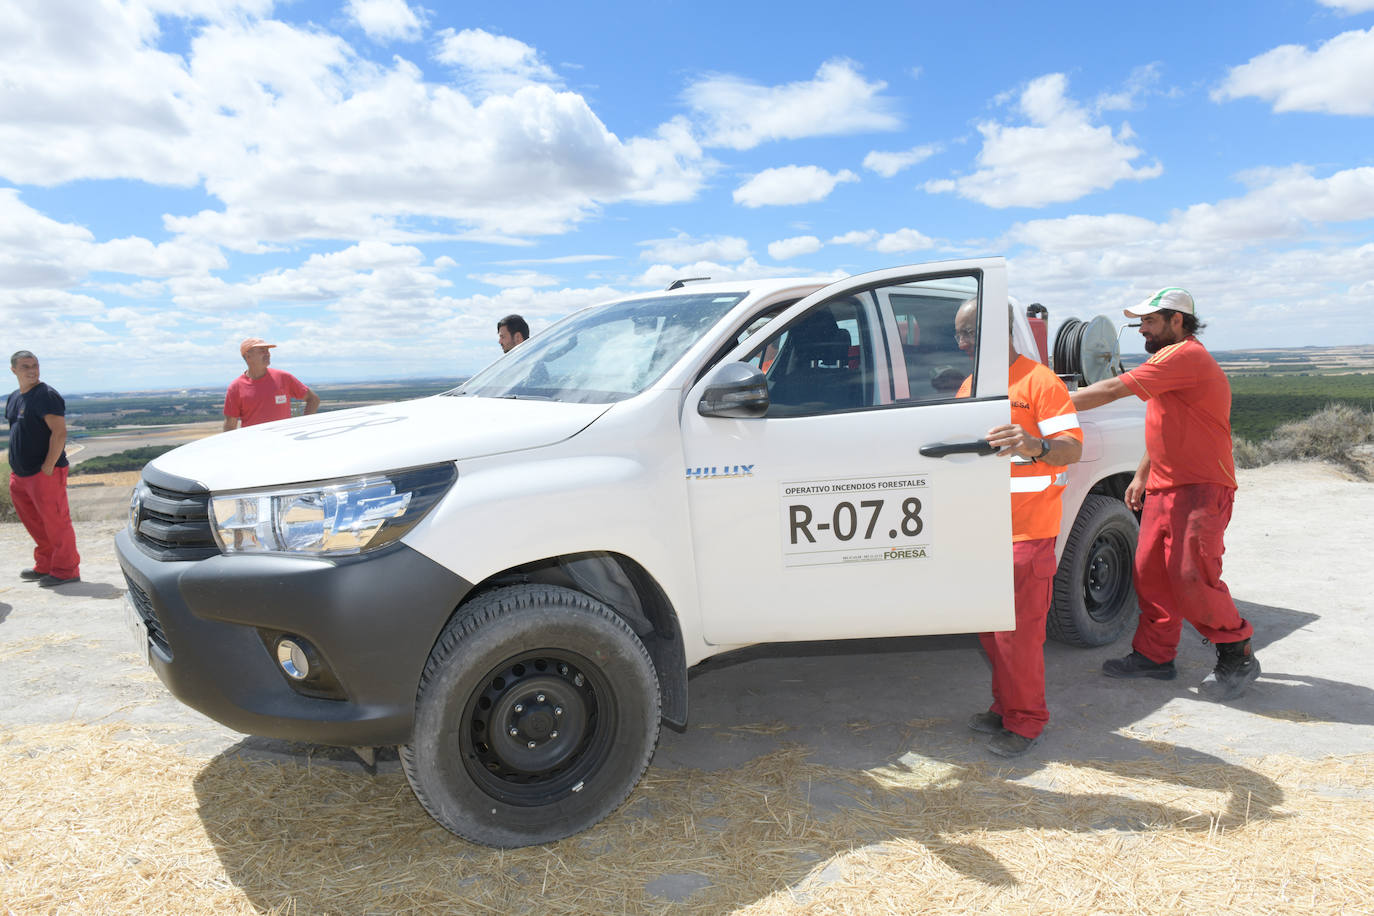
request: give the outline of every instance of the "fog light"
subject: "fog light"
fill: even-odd
[[[276,652],[278,661],[282,669],[287,676],[298,681],[306,679],[311,674],[311,666],[305,649],[301,644],[290,638],[283,638],[278,641]]]

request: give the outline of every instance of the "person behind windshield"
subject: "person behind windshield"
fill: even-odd
[[[511,314],[500,320],[497,325],[498,331],[498,342],[504,354],[531,337],[527,322],[519,314]]]

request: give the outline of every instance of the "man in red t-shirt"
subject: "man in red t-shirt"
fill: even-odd
[[[318,410],[320,403],[319,397],[290,373],[270,368],[270,349],[277,346],[255,336],[241,341],[240,352],[247,365],[246,371],[232,382],[227,389],[223,413],[225,417],[224,431],[232,430],[241,425],[245,427],[291,417],[291,399],[305,400],[304,415],[312,414]]]
[[[1230,519],[1236,487],[1230,424],[1231,393],[1226,376],[1195,335],[1200,328],[1191,295],[1180,288],[1164,288],[1124,314],[1138,319],[1150,358],[1140,367],[1077,391],[1071,396],[1078,410],[1086,410],[1132,394],[1146,401],[1146,452],[1124,496],[1128,507],[1143,513],[1134,569],[1140,616],[1131,654],[1104,662],[1103,670],[1109,677],[1173,679],[1177,674],[1174,661],[1184,619],[1217,648],[1217,665],[1198,688],[1203,695],[1224,701],[1240,696],[1261,671],[1251,648],[1252,625],[1241,617],[1221,576],[1224,533]]]
[[[1064,383],[1045,365],[1017,353],[1013,346],[1009,348],[1008,396],[1011,422],[988,430],[986,440],[1010,460],[1010,502],[1013,544],[1015,629],[980,634],[979,639],[992,667],[992,704],[987,711],[974,714],[967,722],[972,730],[992,735],[987,749],[1003,757],[1020,756],[1037,744],[1049,717],[1045,694],[1044,657],[1043,647],[1056,567],[1055,545],[1061,522],[1061,496],[1067,481],[1065,467],[1081,458],[1082,432]],[[972,358],[976,342],[977,300],[969,300],[955,313],[956,344]],[[970,397],[973,379],[967,378],[955,396]]]

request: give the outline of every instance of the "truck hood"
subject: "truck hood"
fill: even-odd
[[[150,463],[158,470],[196,482],[213,491],[268,486],[378,472],[465,459],[550,445],[568,439],[587,427],[612,405],[450,396],[436,397],[330,412],[268,423],[214,435],[171,451]]]

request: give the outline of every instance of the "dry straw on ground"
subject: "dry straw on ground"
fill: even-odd
[[[711,773],[653,768],[622,811],[591,831],[548,847],[503,851],[472,846],[445,833],[424,815],[399,774],[370,775],[331,764],[193,758],[147,734],[106,726],[27,727],[0,740],[0,910],[9,913],[699,913],[796,914],[1248,912],[1367,913],[1374,885],[1374,754],[1318,761],[1266,758],[1246,766],[1147,762],[1048,763],[1038,768],[994,768],[910,755],[878,771],[841,770],[810,764],[801,748],[781,749],[735,769]]]

